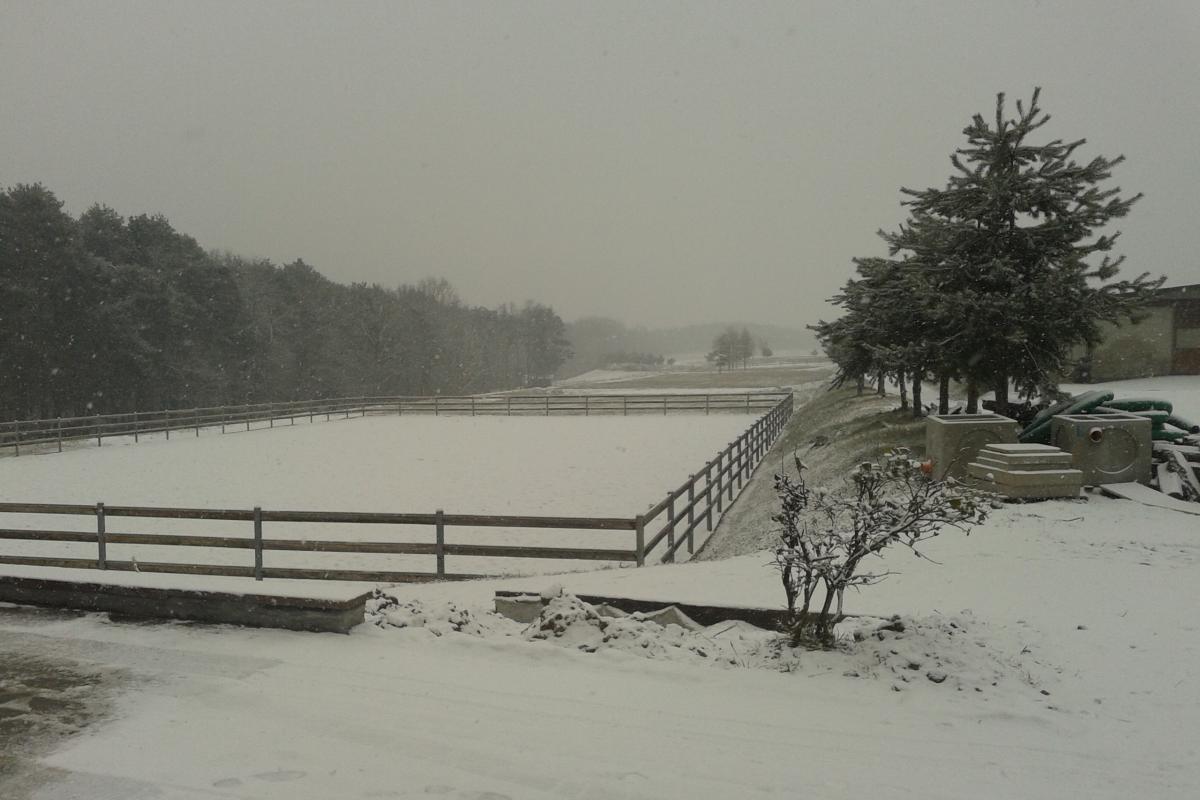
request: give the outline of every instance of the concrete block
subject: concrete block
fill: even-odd
[[[1016,470],[999,468],[973,462],[968,465],[968,473],[970,477],[991,481],[1003,488],[1014,487],[1029,487],[1044,486],[1050,488],[1073,485],[1076,495],[1082,486],[1083,474],[1080,470],[1072,469],[1028,470],[1020,469]]]
[[[1061,451],[1045,454],[1033,454],[1018,456],[1006,456],[994,453],[985,447],[975,458],[975,463],[988,464],[1003,469],[1025,469],[1029,470],[1046,469],[1070,469],[1073,465],[1071,454]]]
[[[1148,484],[1150,480],[1153,446],[1151,438],[1152,422],[1145,416],[1122,412],[1099,414],[1061,415],[1052,418],[1051,442],[1071,455],[1073,465],[1083,472],[1083,483],[1091,485],[1136,482]]]
[[[1045,485],[1021,486],[1003,486],[984,481],[975,481],[973,487],[985,491],[989,491],[1010,499],[1035,499],[1078,498],[1080,491],[1080,484],[1070,485],[1064,484],[1060,486]]]
[[[91,580],[68,580],[6,575],[0,575],[0,602],[107,612],[131,618],[154,619],[175,619],[256,627],[280,628],[301,631],[346,633],[364,620],[366,602],[371,592],[349,592],[339,599],[273,595],[253,592],[253,581],[246,581],[248,591],[244,595],[229,592],[105,583],[102,574]]]
[[[933,415],[926,418],[926,457],[932,461],[932,477],[938,481],[949,477],[960,478],[966,475],[967,466],[984,446],[999,443],[1016,443],[1019,430],[1018,424],[1013,419],[990,413],[983,414]]]

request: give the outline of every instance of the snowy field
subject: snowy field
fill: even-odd
[[[112,623],[101,615],[48,615],[30,610],[0,608],[0,647],[13,654],[54,652],[124,680],[111,716],[39,761],[48,783],[30,797],[120,799],[416,797],[487,798],[865,798],[1193,798],[1200,795],[1200,625],[1200,541],[1194,519],[1128,502],[1095,498],[1005,507],[968,537],[949,533],[926,547],[940,565],[895,552],[887,565],[899,573],[850,602],[850,612],[902,617],[904,631],[879,630],[879,619],[854,622],[869,635],[852,650],[769,657],[760,633],[727,624],[690,634],[630,620],[610,627],[605,641],[574,622],[561,638],[501,620],[486,610],[495,587],[540,589],[558,580],[570,591],[779,606],[782,596],[765,553],[725,561],[543,578],[394,588],[399,605],[380,610],[347,637],[202,626]]]
[[[0,499],[10,502],[83,503],[211,508],[430,513],[441,507],[446,513],[632,517],[675,488],[754,421],[748,414],[709,415],[554,417],[372,417],[203,436],[106,441],[103,447],[0,460]],[[633,531],[550,531],[447,527],[446,542],[633,549]],[[266,551],[265,566],[431,572],[434,557]],[[434,542],[432,526],[267,524],[265,538]],[[249,565],[253,555],[247,550],[117,544],[107,548],[110,559]],[[448,556],[447,572],[486,574],[596,568],[596,562]],[[108,521],[108,531],[252,536],[250,523],[113,518]],[[0,553],[95,558],[95,544],[40,543],[0,540]],[[92,517],[4,515],[3,527],[95,531]]]

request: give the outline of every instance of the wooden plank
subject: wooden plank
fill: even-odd
[[[1156,463],[1154,467],[1159,492],[1178,499],[1185,499],[1185,494],[1181,476],[1172,471],[1167,463]]]
[[[505,516],[446,514],[444,520],[446,525],[480,527],[505,527],[586,530],[632,530],[636,527],[635,520],[626,518],[553,517],[545,516],[526,517],[522,516]]]
[[[443,580],[470,580],[493,576],[466,574],[447,574],[440,577],[432,573],[424,573],[385,571],[345,570],[327,570],[288,568],[264,568],[264,578],[275,578],[315,580],[362,581],[385,583],[419,583]]]
[[[107,560],[107,570],[183,574],[217,575],[239,577],[253,577],[253,568],[248,567],[188,564],[164,562],[136,562]],[[89,559],[32,557],[20,556],[0,556],[0,564],[92,569],[98,568],[96,560]]]
[[[1169,456],[1173,463],[1177,473],[1181,478],[1186,490],[1193,500],[1200,500],[1200,482],[1194,472],[1194,468],[1189,462],[1183,453],[1176,451],[1169,451]]]
[[[252,510],[179,508],[122,506],[109,506],[105,505],[106,516],[177,519],[218,520],[235,521],[253,521],[254,515]]]
[[[1193,515],[1200,516],[1200,503],[1192,503],[1176,499],[1141,484],[1135,483],[1116,483],[1112,484],[1104,484],[1099,487],[1102,493],[1114,497],[1135,501],[1147,505]]]
[[[80,542],[93,543],[97,541],[97,534],[93,532],[50,530],[0,529],[0,539],[13,540]]]
[[[470,544],[445,544],[445,551],[447,555],[528,558],[540,558],[611,561],[636,561],[638,555],[632,550],[546,547],[478,545]]]
[[[434,525],[437,518],[433,513],[419,514],[373,512],[341,512],[321,511],[263,510],[262,515],[263,521],[278,522],[350,523],[373,524],[401,524]]]
[[[0,503],[0,513],[60,514],[71,515],[82,515],[95,516],[96,506],[92,505],[70,504],[9,503]]]
[[[62,558],[0,555],[0,564],[65,568],[96,569],[97,565],[96,559]]]

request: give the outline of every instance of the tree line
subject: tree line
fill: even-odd
[[[765,339],[755,340],[747,327],[739,329],[729,326],[714,338],[710,352],[706,355],[706,360],[717,367],[719,373],[723,369],[732,369],[740,364],[743,369],[747,368],[749,360],[758,349],[764,357],[770,357],[774,353]]]
[[[161,214],[123,217],[107,206],[95,205],[74,219],[44,186],[21,184],[0,192],[0,285],[4,289],[0,321],[0,418],[40,417],[364,395],[470,393],[546,383],[569,354],[564,324],[551,307],[535,303],[491,309],[466,305],[446,280],[432,279],[392,288],[376,284],[332,282],[302,260],[282,265],[204,250],[193,238],[177,231]]]
[[[902,408],[908,405],[906,388],[911,384],[913,415],[921,415],[923,381],[939,383],[938,412],[947,414],[951,381],[965,383],[968,413],[976,413],[981,392],[994,391],[996,412],[1008,413],[1010,386],[1026,398],[1056,392],[1058,379],[1069,372],[1072,351],[1079,345],[1099,343],[1102,323],[1132,319],[1162,281],[1144,273],[1131,280],[1114,280],[1124,258],[1109,255],[1120,233],[1102,232],[1111,221],[1124,217],[1141,195],[1122,197],[1120,189],[1101,186],[1124,159],[1098,156],[1080,163],[1073,157],[1085,140],[1032,143],[1029,138],[1050,119],[1038,106],[1038,89],[1027,106],[1018,100],[1015,117],[1006,116],[1004,94],[997,96],[994,121],[977,114],[963,132],[968,143],[950,157],[954,171],[944,188],[902,189],[910,216],[896,231],[878,233],[887,245],[888,256],[854,259],[857,274],[832,301],[846,312],[840,318],[813,326],[823,347],[839,369],[834,383],[856,382],[861,393],[866,377],[874,378],[881,392],[886,378],[900,385]],[[1088,262],[1099,253],[1099,264]]]

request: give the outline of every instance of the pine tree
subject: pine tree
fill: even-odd
[[[895,233],[882,234],[894,257],[902,253],[907,263],[923,274],[922,283],[939,298],[930,312],[936,320],[946,367],[967,380],[971,402],[985,386],[996,390],[997,412],[1005,412],[1010,382],[1025,395],[1054,389],[1057,377],[1067,372],[1070,353],[1076,345],[1100,341],[1100,323],[1130,318],[1161,282],[1144,273],[1132,280],[1113,281],[1124,258],[1108,256],[1120,233],[1098,233],[1113,220],[1124,217],[1142,194],[1122,198],[1120,188],[1101,188],[1124,158],[1096,157],[1081,165],[1073,159],[1085,140],[1032,143],[1029,138],[1051,119],[1038,106],[1040,91],[1036,88],[1028,107],[1018,100],[1016,118],[1006,118],[1004,94],[997,95],[994,124],[977,113],[964,131],[968,143],[950,158],[956,171],[943,189],[903,190],[913,217]],[[1097,253],[1102,255],[1099,265],[1088,262]]]

